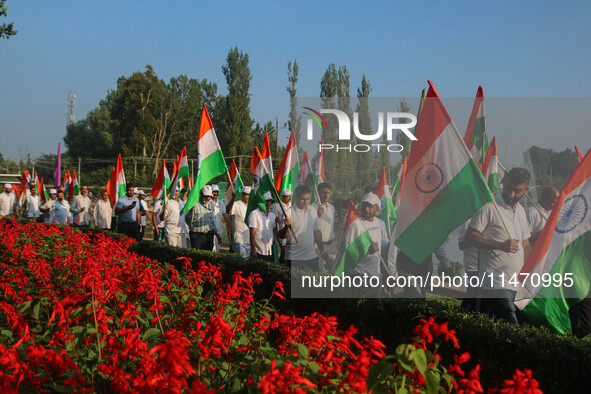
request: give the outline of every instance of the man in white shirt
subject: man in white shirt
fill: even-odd
[[[65,225],[71,223],[71,219],[70,206],[68,202],[64,198],[64,191],[60,189],[57,192],[57,198],[54,202],[51,208],[49,217],[50,223],[53,223]]]
[[[112,208],[110,202],[108,198],[108,194],[106,190],[102,190],[100,198],[97,202],[94,207],[94,222],[96,228],[110,230],[112,221]]]
[[[309,207],[311,191],[306,185],[300,185],[295,190],[295,205],[292,205],[287,211],[287,217],[285,220],[285,226],[280,232],[280,238],[285,238],[287,241],[287,249],[285,259],[286,263],[290,266],[301,269],[310,269],[317,272],[326,273],[326,268],[320,261],[314,245],[318,245],[318,252],[325,261],[329,258],[328,253],[324,248],[322,241],[322,236],[316,211]]]
[[[334,230],[335,208],[329,201],[331,194],[331,185],[327,182],[322,182],[317,187],[319,199],[312,204],[311,203],[311,208],[315,210],[317,214],[324,247],[327,251],[331,260],[329,261],[334,261],[337,251],[335,240]],[[327,267],[331,270],[332,270],[332,267]]]
[[[233,250],[244,258],[248,258],[251,254],[250,235],[249,228],[245,222],[246,213],[251,191],[251,186],[244,186],[241,191],[241,200],[235,201],[236,197],[234,193],[227,207],[227,213],[231,216],[230,234],[232,234]]]
[[[9,183],[4,183],[4,192],[0,196],[0,217],[12,215],[16,217],[17,212],[16,201],[16,197],[13,191],[13,186]]]
[[[163,206],[159,216],[161,221],[166,221],[166,231],[165,240],[169,245],[177,247],[182,247],[181,234],[180,212],[179,203],[179,192],[177,188],[173,199],[168,199]]]
[[[485,280],[480,294],[483,299],[483,305],[492,315],[503,319],[511,323],[517,323],[514,300],[517,289],[516,284],[519,279],[518,275],[531,248],[529,244],[530,233],[529,226],[524,208],[518,202],[529,189],[528,185],[530,178],[529,172],[522,168],[514,168],[504,176],[502,192],[496,194],[495,199],[484,206],[474,215],[464,238],[465,246],[476,246],[479,250],[479,276],[484,275],[488,278],[492,276],[492,280]]]
[[[73,215],[73,222],[76,227],[86,227],[91,225],[91,219],[90,210],[93,205],[92,202],[88,196],[88,186],[84,184],[81,187],[79,195],[74,196],[71,203],[70,211]]]
[[[42,215],[39,209],[40,203],[40,198],[37,194],[35,186],[31,187],[29,196],[27,198],[27,218],[37,219]]]
[[[161,212],[163,200],[157,200],[153,206],[153,213],[151,218],[154,231],[154,240],[161,242],[164,240],[165,230],[166,224],[165,220],[160,220],[159,216]]]
[[[217,228],[222,229],[222,219],[223,215],[226,211],[226,206],[223,200],[218,198],[219,194],[219,186],[216,184],[212,184],[212,194],[213,196],[210,201],[211,209],[212,209]],[[214,244],[213,251],[219,252],[220,248],[220,244],[217,240],[217,238],[214,238]]]
[[[264,212],[259,208],[256,209],[250,214],[249,219],[250,241],[251,249],[250,256],[256,258],[273,263],[272,244],[273,246],[273,237],[277,232],[276,227],[278,220],[272,210],[275,203],[272,193],[268,192],[264,195],[266,202],[266,211]]]
[[[189,235],[189,231],[188,226],[185,219],[186,212],[181,215],[179,220],[181,224],[181,240],[182,248],[187,249],[191,248]],[[179,209],[182,211],[188,199],[188,189],[184,188],[180,190],[180,195],[178,203],[179,205]]]
[[[144,240],[143,239],[145,235],[146,220],[146,216],[149,216],[148,208],[147,204],[145,200],[145,193],[142,189],[138,189],[137,193],[137,197],[139,202],[145,213],[141,215],[140,224],[140,240]]]
[[[361,221],[363,228],[367,230],[374,242],[368,251],[367,255],[358,263],[353,272],[357,275],[364,275],[381,277],[381,250],[387,250],[389,243],[389,239],[385,224],[379,217],[380,211],[381,201],[375,194],[370,192],[365,195],[359,206],[359,213],[361,217]]]
[[[39,209],[42,213],[42,217],[43,223],[47,224],[51,224],[50,217],[50,210],[54,203],[57,198],[57,191],[55,188],[51,188],[49,192],[50,197],[45,203],[41,205]]]
[[[528,208],[526,212],[530,227],[531,237],[529,241],[532,246],[532,248],[542,231],[551,212],[559,196],[559,191],[554,187],[550,186],[543,189],[539,201]]]

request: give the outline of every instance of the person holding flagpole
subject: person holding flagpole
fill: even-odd
[[[205,185],[200,192],[200,196],[199,201],[186,213],[185,220],[189,228],[189,234],[192,248],[211,251],[213,247],[213,242],[214,235],[221,244],[221,231],[217,227],[210,205],[210,200],[213,195],[211,185]]]
[[[234,243],[233,250],[244,258],[248,258],[250,255],[250,240],[249,227],[246,225],[245,220],[246,214],[251,192],[251,186],[243,186],[241,190],[241,199],[237,201],[235,193],[227,206],[227,213],[230,215],[231,219],[229,227],[229,234],[232,234],[232,238]]]
[[[81,185],[80,193],[74,197],[71,203],[70,211],[73,215],[73,220],[77,228],[78,227],[85,227],[90,226],[92,221],[92,217],[90,214],[90,210],[93,205],[92,202],[88,196],[88,186],[85,184]]]
[[[525,210],[519,201],[529,189],[530,173],[524,168],[514,168],[504,176],[502,193],[498,193],[493,200],[482,207],[472,218],[464,238],[464,247],[475,246],[479,251],[479,276],[484,276],[493,280],[485,280],[479,292],[483,307],[492,315],[517,325],[516,309],[514,303],[517,287],[514,282],[510,284],[510,279],[519,273],[530,250],[529,239],[531,235]]]

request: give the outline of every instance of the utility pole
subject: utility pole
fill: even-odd
[[[73,92],[69,92],[66,96],[66,111],[67,115],[66,126],[67,126],[74,123],[75,119],[74,112],[75,100],[76,96]]]

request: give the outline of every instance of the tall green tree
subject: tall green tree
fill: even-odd
[[[297,91],[296,87],[298,80],[299,66],[295,58],[292,64],[291,60],[287,65],[288,83],[287,90],[290,96],[290,115],[287,124],[288,131],[294,130],[296,139],[296,143],[300,151],[301,125],[301,115],[298,115],[297,106],[297,99],[296,95]]]
[[[403,148],[402,153],[401,151],[402,156],[407,155],[410,153],[411,140],[402,132],[400,130],[395,137],[395,143],[401,145]],[[405,99],[401,99],[397,107],[398,112],[410,112],[411,107],[406,101]],[[408,123],[409,119],[405,118],[403,119],[399,119],[399,123]]]
[[[14,30],[14,23],[8,23],[10,24],[3,23],[5,24],[0,25],[0,38],[3,38],[8,39],[12,36],[17,34],[19,30]],[[1,0],[0,3],[0,17],[5,16],[3,17],[7,17],[7,8],[5,5],[5,0]]]
[[[222,68],[223,74],[225,75],[228,88],[228,93],[225,99],[224,112],[222,120],[222,127],[218,134],[220,144],[226,155],[233,156],[240,154],[249,154],[252,149],[253,145],[251,134],[252,127],[254,123],[250,116],[250,94],[249,92],[251,77],[249,66],[249,56],[235,47],[228,52],[226,63]]]
[[[358,103],[355,111],[358,113],[358,125],[360,133],[370,134],[372,129],[370,113],[369,112],[369,96],[371,92],[371,86],[365,74],[363,74],[361,85],[357,90]],[[358,175],[356,178],[358,181],[355,185],[356,188],[362,189],[367,176],[370,175],[369,170],[372,163],[372,152],[361,152],[355,154],[355,168]],[[357,144],[366,143],[366,141],[356,138]]]

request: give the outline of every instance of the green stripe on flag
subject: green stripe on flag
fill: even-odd
[[[553,278],[553,274],[559,274],[564,282],[565,274],[574,279],[574,286],[569,288],[555,287],[553,281],[551,286],[541,286],[540,291],[521,312],[529,322],[536,326],[541,325],[546,326],[554,332],[562,334],[571,331],[569,315],[569,309],[585,298],[591,289],[591,243],[591,231],[587,231],[568,245],[558,257],[550,272],[550,277]]]
[[[481,157],[481,162],[483,162],[488,150],[488,137],[486,134],[486,124],[485,117],[480,117],[475,120],[472,136],[472,140],[475,146],[480,153]]]
[[[452,231],[467,220],[479,209],[493,198],[488,188],[484,187],[485,182],[482,173],[472,158],[449,183],[437,195],[426,208],[409,226],[400,236],[395,243],[403,252],[413,260],[420,263],[426,259],[432,251],[441,245]],[[474,181],[479,177],[483,187],[479,187]],[[425,233],[426,229],[430,230],[429,234]]]
[[[351,274],[359,262],[366,256],[370,246],[374,243],[368,231],[365,231],[359,236],[349,245],[345,249],[341,257],[337,263],[333,272],[334,275],[339,275],[343,274],[347,275]]]

